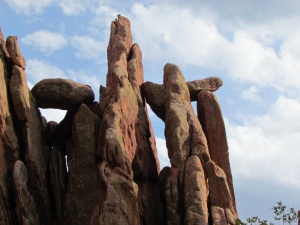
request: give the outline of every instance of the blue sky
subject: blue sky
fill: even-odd
[[[163,75],[163,66],[168,62],[177,64],[181,69],[187,81],[214,76],[222,77],[223,85],[216,93],[223,111],[227,132],[232,170],[239,214],[241,218],[257,215],[263,218],[271,219],[272,215],[271,207],[281,200],[289,207],[300,209],[300,202],[298,198],[300,191],[300,94],[300,20],[300,2],[295,0],[282,1],[278,0],[253,1],[233,0],[223,1],[185,0],[118,1],[92,0],[87,1],[73,0],[5,0],[0,2],[0,25],[5,36],[14,35],[18,36],[21,50],[27,62],[26,73],[30,88],[43,78],[65,77],[91,85],[98,99],[98,91],[100,84],[105,85],[107,68],[106,49],[109,38],[110,23],[119,13],[131,19],[133,38],[140,46],[143,53],[144,73],[145,81],[162,83]],[[165,125],[151,112],[152,123],[157,137],[157,145],[162,166],[167,165],[168,161],[163,132]],[[59,120],[66,112],[54,110],[43,110],[42,113],[50,120]]]

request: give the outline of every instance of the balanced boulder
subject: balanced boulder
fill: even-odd
[[[93,92],[90,86],[81,84],[71,80],[67,79],[55,78],[57,79],[45,79],[37,83],[31,90],[33,95],[36,100],[37,106],[41,108],[53,108],[65,110],[74,110],[78,108],[81,103],[84,103],[88,105],[92,103],[95,97]]]

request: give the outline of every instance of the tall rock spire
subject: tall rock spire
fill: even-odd
[[[167,62],[164,68],[164,84],[144,82],[142,52],[138,44],[133,44],[130,21],[119,14],[117,19],[112,21],[110,38],[107,50],[108,72],[105,86],[100,86],[100,102],[94,101],[94,93],[88,84],[82,84],[66,79],[46,79],[39,82],[29,91],[26,78],[26,62],[20,51],[17,37],[11,36],[5,40],[0,29],[0,207],[0,225],[30,224],[35,225],[113,225],[117,224],[132,225],[151,225],[234,224],[238,216],[236,208],[225,128],[220,107],[214,93],[222,84],[222,79],[215,77],[186,82],[178,66]],[[160,169],[154,134],[148,113],[146,101],[155,113],[165,124],[165,134],[170,166]],[[61,123],[48,121],[41,115],[39,108],[55,108],[68,110]],[[197,116],[190,101],[197,101]]]

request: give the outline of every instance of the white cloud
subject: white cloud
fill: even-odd
[[[298,74],[300,70],[299,46],[298,41],[300,37],[300,32],[293,31],[297,29],[289,29],[290,33],[286,34],[277,30],[275,25],[272,23],[270,28],[263,30],[269,24],[262,25],[256,29],[247,29],[242,25],[235,27],[227,27],[232,37],[228,38],[226,34],[219,32],[217,24],[213,21],[199,14],[195,14],[191,9],[184,7],[179,8],[175,5],[158,5],[146,7],[140,4],[134,4],[131,10],[131,15],[134,38],[140,45],[143,50],[144,59],[151,63],[172,62],[182,66],[195,66],[201,68],[213,69],[220,72],[228,74],[227,76],[239,82],[248,82],[263,87],[274,87],[281,91],[286,91],[291,88],[300,89],[300,77]],[[282,23],[286,26],[293,24],[298,20],[298,16],[292,21]],[[277,38],[284,41],[278,43]],[[279,44],[279,47],[273,43]],[[244,20],[240,23],[244,24]]]
[[[93,9],[94,17],[91,22],[91,27],[89,27],[89,32],[95,36],[100,37],[103,43],[105,43],[105,46],[107,46],[108,41],[110,37],[110,30],[111,24],[113,19],[117,18],[117,16],[120,12],[123,15],[122,12],[117,11],[117,10],[112,8],[108,6],[102,5],[100,4],[99,6]]]
[[[63,71],[57,67],[52,65],[49,63],[45,61],[41,61],[37,59],[31,59],[27,61],[27,65],[26,72],[28,80],[30,83],[35,84],[41,80],[43,79],[50,78],[66,78],[64,71]]]
[[[81,58],[88,59],[92,59],[97,61],[101,59],[99,58],[103,59],[103,56],[106,56],[106,52],[105,54],[106,49],[105,44],[100,41],[88,36],[73,36],[71,40],[71,41],[72,46],[76,49],[76,54],[75,52],[76,57]]]
[[[168,155],[168,151],[166,145],[166,140],[158,137],[156,137],[156,147],[157,145],[158,156],[160,164],[160,168],[162,169],[167,166],[170,166],[170,161]]]
[[[31,14],[39,14],[43,12],[45,8],[49,6],[54,3],[55,0],[37,0],[39,1],[33,0],[5,0],[6,3],[9,4],[12,9],[17,13],[23,13],[28,15]]]
[[[259,97],[259,91],[257,87],[256,86],[252,86],[242,91],[241,96],[244,99],[249,100],[255,102],[261,102],[262,99],[260,95]]]
[[[140,44],[146,59],[158,62],[163,61],[167,62],[167,60],[180,63],[180,65],[184,65],[188,64],[193,65],[203,66],[210,62],[211,51],[216,52],[216,49],[226,41],[223,37],[219,35],[214,24],[199,18],[194,17],[189,11],[168,5],[162,5],[146,7],[140,4],[135,4],[132,8],[132,21],[133,33],[136,41]]]
[[[28,35],[21,39],[21,42],[27,45],[32,46],[36,49],[41,51],[47,54],[51,54],[54,51],[62,48],[66,46],[67,44],[67,39],[61,34],[44,30],[40,30]]]
[[[60,0],[58,4],[62,9],[64,14],[69,15],[78,15],[84,12],[88,9],[92,9],[95,7],[95,3],[97,3],[97,1],[95,0],[87,0],[83,1],[79,0]]]
[[[85,3],[81,1],[67,0],[64,0],[60,1],[59,5],[62,9],[64,13],[64,14],[69,15],[77,15],[85,11]]]
[[[93,21],[93,24],[98,25],[105,26],[103,27],[110,28],[111,23],[113,19],[117,18],[117,15],[120,14],[125,15],[115,9],[105,5],[99,5],[94,11],[94,12],[96,16]]]
[[[295,121],[300,121],[300,103],[299,99],[289,99],[281,95],[272,106],[267,114],[262,116],[254,116],[244,121],[244,125],[240,126],[234,125],[226,120],[227,135],[229,144],[232,169],[234,176],[238,179],[246,179],[266,182],[270,185],[274,184],[278,185],[295,187],[300,191],[300,178],[298,165],[300,156],[299,146],[300,134],[300,124]]]

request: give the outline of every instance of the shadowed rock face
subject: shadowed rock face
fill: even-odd
[[[94,102],[94,93],[90,87],[67,79],[46,79],[37,83],[31,91],[28,89],[25,72],[26,63],[19,49],[17,36],[10,36],[5,40],[0,29],[0,218],[0,225],[30,224],[35,225],[74,225],[78,224],[105,225],[155,225],[234,224],[238,217],[235,203],[233,186],[225,128],[220,107],[214,93],[222,84],[222,79],[215,77],[186,82],[178,66],[167,62],[164,68],[164,85],[144,81],[142,58],[142,53],[138,44],[133,44],[130,23],[127,18],[119,16],[112,22],[110,38],[107,50],[108,68],[106,87],[100,86],[100,102]],[[166,167],[160,170],[154,134],[146,106],[146,102],[165,123],[165,135],[171,167]],[[67,113],[61,122],[49,121],[42,117],[37,107],[66,109]],[[197,117],[191,105],[191,101],[197,101]]]
[[[13,167],[15,162],[19,157],[19,145],[13,120],[10,106],[11,100],[8,90],[9,75],[7,65],[5,60],[6,58],[6,54],[3,49],[7,50],[6,49],[6,44],[3,36],[0,29],[0,96],[0,160],[0,224],[9,224],[10,220],[10,215],[14,209],[12,199],[13,201],[13,195],[8,191],[12,189],[12,175]]]
[[[72,134],[72,148],[67,149],[68,163],[68,189],[66,195],[66,200],[64,213],[65,217],[64,220],[66,224],[83,224],[90,220],[94,209],[98,202],[100,197],[100,187],[95,155],[96,155],[97,138],[99,133],[100,118],[90,111],[88,107],[84,104],[82,104],[74,116]]]
[[[43,108],[55,108],[65,110],[73,110],[77,108],[82,103],[88,104],[88,105],[92,103],[94,99],[94,94],[91,87],[66,79],[56,78],[58,79],[45,79],[37,83],[32,89],[32,93],[37,103],[38,107]]]

